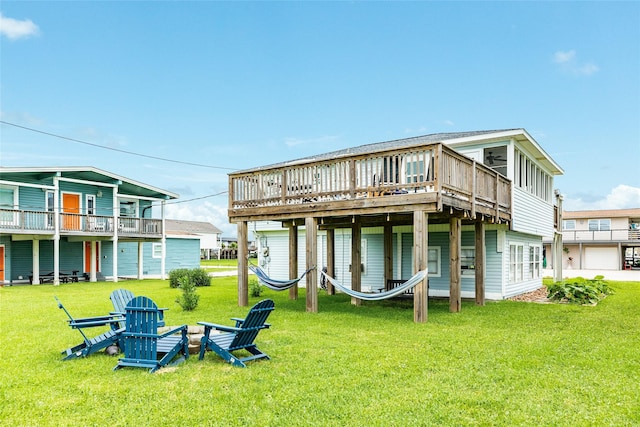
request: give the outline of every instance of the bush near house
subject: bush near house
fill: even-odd
[[[185,277],[192,281],[195,287],[210,286],[211,282],[211,278],[208,274],[206,270],[200,268],[188,269],[183,268],[181,269],[172,270],[169,274],[169,283],[171,288],[175,288],[180,287],[180,280]]]
[[[559,282],[555,282],[548,286],[548,298],[555,301],[577,304],[595,304],[608,295],[614,292],[604,279],[604,276],[599,275],[592,279],[587,279],[580,277],[569,279]]]

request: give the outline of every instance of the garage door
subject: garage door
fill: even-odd
[[[620,270],[618,259],[618,249],[615,247],[587,247],[585,250],[585,262],[583,268],[586,269]]]

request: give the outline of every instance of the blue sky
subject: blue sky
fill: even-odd
[[[565,196],[565,210],[640,207],[640,2],[93,2],[22,2],[5,0],[0,3],[0,119],[5,122],[114,149],[211,166],[187,166],[128,154],[0,124],[0,166],[92,166],[179,193],[184,201],[226,191],[229,169],[243,169],[357,145],[433,133],[524,127],[566,172],[554,182]],[[230,236],[236,232],[226,219],[227,194],[168,206],[169,217],[212,222]]]

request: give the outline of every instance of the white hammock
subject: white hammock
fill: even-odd
[[[428,273],[426,269],[417,273],[400,286],[390,290],[374,294],[372,293],[365,293],[353,290],[342,285],[333,278],[322,271],[319,272],[334,286],[343,292],[353,297],[364,300],[374,301],[386,299],[399,295],[416,286],[426,278]]]
[[[316,267],[313,267],[304,272],[301,276],[295,279],[287,280],[283,280],[273,279],[268,276],[264,270],[257,266],[249,264],[249,268],[255,273],[259,281],[264,285],[273,290],[279,291],[288,289],[296,285],[307,273]]]

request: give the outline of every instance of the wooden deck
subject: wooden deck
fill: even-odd
[[[412,222],[412,213],[417,210],[442,214],[442,220],[454,213],[472,219],[486,217],[498,222],[511,222],[511,181],[492,169],[460,154],[440,143],[408,148],[345,156],[333,159],[317,161],[310,159],[247,171],[229,174],[229,217],[231,222],[266,220],[292,220],[311,216],[339,222],[355,214],[374,221],[382,215],[388,220],[390,215],[394,215],[395,223]]]

